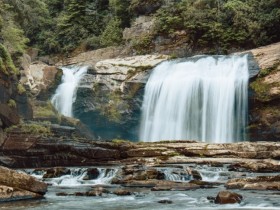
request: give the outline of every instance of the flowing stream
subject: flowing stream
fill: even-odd
[[[78,67],[74,66],[76,67],[64,67],[62,68],[63,72],[62,83],[60,84],[51,100],[52,103],[58,112],[65,116],[72,117],[73,117],[72,108],[74,101],[75,103],[76,97],[77,88],[79,84],[79,83],[83,76],[87,73],[87,68],[89,68],[85,66],[83,67]]]
[[[124,187],[111,183],[114,177],[119,176],[118,173],[121,167],[100,166],[97,168],[70,168],[70,173],[54,178],[43,178],[44,174],[46,173],[44,169],[24,169],[25,172],[47,183],[48,185],[48,191],[44,199],[2,203],[0,209],[25,210],[58,210],[62,209],[85,210],[91,209],[102,210],[114,210],[119,209],[136,210],[144,210],[148,209],[159,210],[164,210],[175,209],[182,210],[186,209],[195,210],[251,210],[274,210],[279,209],[280,203],[278,191],[232,190],[243,196],[244,200],[239,204],[233,204],[221,205],[213,203],[206,198],[209,196],[216,196],[219,191],[225,190],[224,184],[228,179],[228,177],[233,178],[262,176],[264,175],[269,176],[270,174],[228,171],[227,165],[216,167],[212,167],[208,165],[184,164],[160,167],[156,169],[164,173],[166,180],[178,182],[190,182],[193,178],[187,175],[186,169],[190,168],[199,172],[202,176],[202,181],[215,182],[220,182],[221,184],[217,185],[213,188],[177,191],[153,191],[149,188],[141,187]],[[76,191],[81,193],[90,191],[95,187],[103,187],[109,191],[101,196],[79,196],[75,195]],[[112,193],[114,190],[121,188],[134,192],[130,195],[124,196],[118,196]],[[172,201],[169,205],[158,202],[162,200]],[[65,193],[69,196],[58,196],[57,193]],[[93,174],[92,169],[97,169]]]
[[[245,129],[247,121],[247,112],[248,84],[249,74],[247,60],[247,56],[197,56],[184,61],[168,61],[161,64],[154,69],[146,85],[144,99],[142,109],[142,115],[140,136],[140,140],[150,142],[165,140],[201,140],[205,142],[218,143],[241,141],[246,139]]]

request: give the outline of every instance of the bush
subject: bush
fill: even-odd
[[[20,95],[26,92],[26,90],[23,86],[23,85],[19,83],[17,86],[17,91]]]
[[[96,36],[92,36],[88,38],[84,41],[83,46],[84,44],[84,49],[87,50],[93,50],[97,49],[101,47],[100,38]]]
[[[0,44],[0,69],[4,74],[8,75],[15,74],[19,74],[19,72],[17,68],[15,66],[11,58],[10,54],[2,44]]]
[[[120,44],[121,44],[122,40],[122,36],[121,21],[118,19],[112,18],[107,25],[104,31],[101,35],[100,40],[101,45],[106,47],[107,46],[116,46]]]
[[[16,102],[12,99],[11,98],[8,102],[8,106],[11,108],[16,108]]]

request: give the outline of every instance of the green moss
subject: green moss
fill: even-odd
[[[130,141],[121,139],[114,139],[113,138],[112,143],[119,144],[128,143],[132,143]]]
[[[19,74],[19,72],[17,68],[15,66],[11,58],[11,56],[4,46],[1,43],[0,45],[0,72],[1,70],[4,74],[9,75],[15,74]]]
[[[250,84],[250,86],[255,92],[258,100],[259,99],[261,101],[268,101],[270,100],[269,91],[272,85],[273,84],[267,84],[262,82],[263,80],[262,78],[258,78],[258,79]]]
[[[7,133],[12,132],[15,130],[19,130],[23,132],[32,134],[36,135],[40,134],[41,135],[50,135],[51,133],[50,127],[49,125],[51,124],[40,124],[32,123],[24,124],[23,122],[23,124],[12,126],[8,128],[5,130]]]
[[[46,104],[38,106],[35,106],[33,112],[34,110],[34,114],[35,118],[58,118],[60,117],[59,114],[57,114],[55,110],[50,101],[49,100]]]
[[[278,67],[280,64],[280,60],[279,60],[275,62],[273,66],[269,68],[261,69],[259,74],[258,77],[261,78],[262,78],[276,71],[277,71]]]
[[[23,85],[19,83],[17,86],[17,91],[20,95],[26,92],[26,90],[23,86]]]
[[[181,154],[177,152],[170,152],[172,153],[168,153],[168,156],[172,157],[177,156],[181,156]]]
[[[119,122],[121,121],[123,116],[122,115],[119,110],[122,105],[122,109],[128,108],[128,105],[123,102],[125,101],[122,100],[120,91],[115,91],[113,92],[108,94],[107,96],[109,100],[110,101],[106,104],[103,104],[102,106],[98,108],[102,115],[103,115],[107,117],[109,121],[118,123]]]
[[[12,108],[16,108],[16,102],[12,99],[11,98],[8,102],[8,106]]]

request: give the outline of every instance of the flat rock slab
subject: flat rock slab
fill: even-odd
[[[280,190],[280,175],[276,176],[261,176],[254,178],[249,178],[233,179],[228,181],[225,186],[229,189],[234,189],[253,190]]]
[[[25,190],[20,189],[12,187],[9,187],[4,185],[0,185],[0,202],[16,201],[20,200],[33,199],[38,199],[44,197],[40,194],[36,193]]]
[[[32,192],[39,194],[45,194],[47,190],[47,184],[43,183],[44,182],[39,181],[33,177],[24,173],[21,173],[14,170],[9,169],[5,167],[1,167],[0,165],[0,184],[14,188],[20,189]]]

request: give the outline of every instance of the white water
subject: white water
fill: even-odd
[[[191,60],[182,62],[174,61],[162,63],[154,69],[146,85],[144,99],[142,109],[142,115],[140,136],[140,140],[150,142],[165,140],[200,140],[215,143],[233,142],[247,139],[244,131],[247,119],[247,101],[248,95],[247,91],[249,75],[247,60],[247,56],[232,56],[228,57],[224,56],[218,56],[214,57],[208,56],[199,58],[195,57]]]
[[[34,173],[32,171],[28,171],[26,172],[40,180],[42,180],[50,185],[54,186],[58,186],[75,187],[89,185],[96,185],[101,184],[103,185],[110,184],[112,180],[116,175],[119,169],[115,168],[110,168],[112,169],[104,168],[97,168],[99,173],[98,177],[95,179],[83,179],[87,176],[88,172],[88,168],[71,168],[70,171],[71,173],[68,175],[63,175],[59,177],[55,178],[49,178],[43,179],[44,172],[38,174],[38,172]]]
[[[71,117],[73,116],[72,109],[73,103],[75,102],[76,98],[76,94],[78,85],[84,74],[86,74],[87,70],[88,67],[74,67],[68,68],[64,67],[62,68],[63,72],[62,83],[59,85],[54,96],[52,97],[51,102],[54,106],[58,112],[65,116]]]

